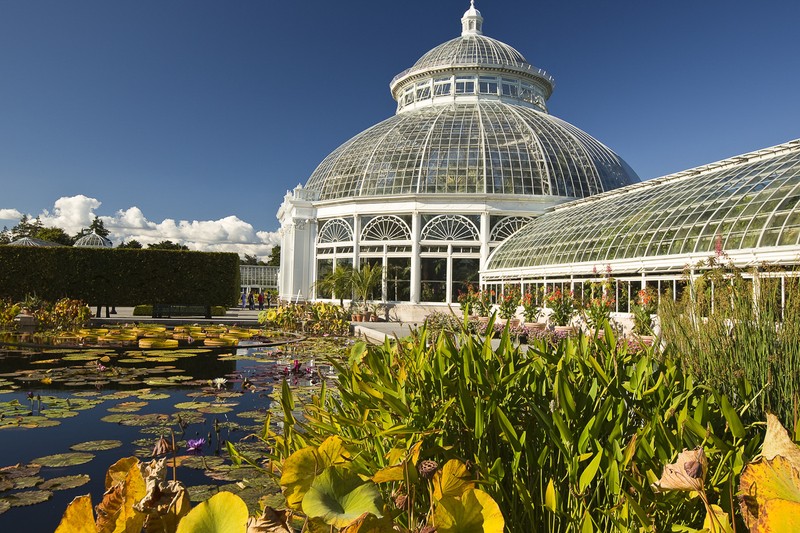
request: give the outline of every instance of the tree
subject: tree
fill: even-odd
[[[158,243],[154,243],[148,244],[148,249],[173,250],[190,250],[187,246],[177,243],[175,243],[170,240],[165,240]]]
[[[42,229],[43,225],[39,217],[36,217],[32,223],[27,215],[23,215],[18,224],[11,229],[10,239],[13,241],[26,237],[31,238],[35,238],[35,233]]]
[[[263,261],[259,260],[256,255],[245,254],[243,259],[240,259],[240,264],[247,265],[258,265],[263,266],[267,264]]]
[[[8,226],[4,226],[2,231],[0,231],[0,244],[7,244],[12,241],[11,240],[10,235],[10,230],[6,227]]]
[[[280,267],[280,263],[281,249],[280,245],[274,245],[271,250],[269,259],[266,264],[269,266],[273,266]]]
[[[56,243],[66,246],[72,246],[75,240],[62,229],[55,227],[42,227],[33,234],[33,238]]]
[[[131,240],[127,242],[127,243],[123,241],[123,242],[119,244],[117,248],[130,249],[139,249],[143,248],[143,246],[138,240],[134,239]]]
[[[353,271],[352,278],[353,278],[352,285],[357,298],[362,301],[366,312],[367,307],[367,303],[376,287],[380,286],[382,279],[382,267],[378,265],[373,266],[371,263],[363,263],[359,270]]]
[[[84,228],[75,236],[75,240],[79,240],[78,239],[93,232],[102,237],[107,237],[111,232],[105,228],[103,221],[99,219],[96,215],[88,228]]]
[[[327,293],[330,292],[332,295],[340,300],[340,306],[344,308],[343,301],[345,297],[352,298],[354,287],[353,283],[354,281],[353,270],[350,266],[338,265],[336,269],[330,272],[323,278],[317,281],[316,285],[319,291]]]

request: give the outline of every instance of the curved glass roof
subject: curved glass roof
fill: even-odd
[[[536,219],[502,244],[490,259],[488,271],[553,265],[602,264],[622,259],[695,254],[713,255],[719,245],[725,251],[797,245],[800,241],[800,139],[788,143],[629,187],[594,198],[562,205]]]
[[[426,107],[398,114],[356,135],[325,158],[308,180],[306,188],[318,191],[320,200],[354,197],[423,193],[460,193],[538,195],[580,198],[638,182],[638,177],[623,160],[603,144],[570,123],[530,108],[494,100]]]
[[[94,232],[92,232],[86,235],[85,235],[77,240],[74,245],[76,247],[80,247],[103,248],[112,247],[112,242],[108,239]]]
[[[434,48],[422,56],[409,70],[407,74],[423,70],[428,70],[440,67],[485,65],[503,67],[514,66],[525,69],[531,68],[531,66],[520,52],[509,45],[484,35],[467,35],[457,37]]]

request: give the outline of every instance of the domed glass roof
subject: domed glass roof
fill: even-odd
[[[80,238],[75,242],[74,247],[81,247],[104,248],[112,247],[112,242],[108,239],[93,232]]]
[[[611,150],[578,128],[560,119],[533,109],[497,101],[489,101],[427,107],[398,114],[366,130],[339,147],[323,161],[308,180],[306,187],[318,191],[321,199],[423,193],[459,193],[541,195],[581,198],[639,181],[637,175]]]
[[[552,77],[529,64],[519,52],[510,46],[482,34],[483,17],[472,4],[463,17],[461,36],[434,48],[391,82],[391,90],[398,103],[398,113],[350,139],[325,158],[306,183],[306,188],[317,192],[320,200],[405,194],[477,194],[530,195],[566,198],[581,198],[640,181],[638,176],[619,156],[580,129],[546,113],[545,101],[553,89]]]

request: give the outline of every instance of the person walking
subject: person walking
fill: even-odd
[[[258,293],[258,300],[259,310],[263,310],[264,306],[264,296],[263,291],[262,291]]]
[[[245,309],[246,299],[246,289],[244,290],[242,290],[241,299],[241,309],[243,310]]]
[[[249,310],[254,310],[254,295],[252,291],[251,291],[248,296],[248,300],[247,298]]]

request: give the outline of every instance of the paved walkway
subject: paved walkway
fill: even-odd
[[[199,317],[162,318],[154,319],[148,316],[133,316],[134,307],[116,307],[116,313],[105,319],[105,308],[103,308],[102,316],[91,319],[92,324],[98,326],[124,323],[143,322],[141,323],[156,322],[170,326],[199,323],[207,324],[214,323],[252,327],[259,327],[258,318],[259,310],[242,309],[238,307],[228,309],[226,316],[207,319]],[[407,337],[419,325],[415,323],[384,322],[351,322],[352,329],[355,336],[373,343],[383,343],[386,337],[391,339]],[[93,312],[97,309],[93,308]]]

